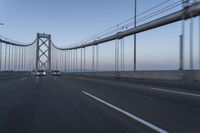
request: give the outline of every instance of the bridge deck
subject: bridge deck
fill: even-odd
[[[115,80],[107,80],[92,78],[67,76],[55,77],[41,77],[38,79],[32,76],[13,77],[5,80],[1,79],[0,82],[0,133],[42,133],[46,132],[51,133],[67,133],[95,133],[93,132],[106,133],[157,132],[150,124],[164,131],[180,133],[199,132],[200,128],[199,124],[200,122],[200,92],[194,91],[190,91],[183,89],[173,88],[143,84],[136,84],[134,83]],[[142,122],[126,114],[126,113],[130,113],[131,115],[139,118],[147,123]]]

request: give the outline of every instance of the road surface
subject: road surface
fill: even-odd
[[[191,88],[186,89],[167,87],[162,87],[160,84],[155,86],[139,83],[126,82],[121,80],[109,79],[106,80],[94,78],[75,76],[67,76],[55,77],[49,76],[37,78],[33,76],[26,76],[16,77],[5,79],[0,79],[0,133],[146,133],[155,132],[188,133],[200,133],[200,91],[195,91]]]

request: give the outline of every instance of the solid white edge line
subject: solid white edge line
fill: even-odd
[[[156,88],[149,88],[152,90],[161,91],[166,92],[179,94],[192,96],[199,97],[200,97],[200,95],[198,94],[196,94],[184,92],[171,90],[162,89]]]
[[[88,96],[89,96],[94,99],[112,108],[124,114],[137,121],[147,126],[156,131],[160,133],[168,133],[168,132],[150,123],[132,114],[128,112],[113,105],[94,96],[84,91],[81,92],[85,94]]]

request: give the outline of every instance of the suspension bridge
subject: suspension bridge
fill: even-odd
[[[157,132],[164,133],[171,132],[184,133],[193,132],[195,133],[200,132],[200,94],[199,90],[200,86],[200,7],[200,1],[194,1],[190,2],[186,1],[179,1],[155,11],[156,12],[149,12],[153,9],[167,4],[168,0],[151,8],[144,12],[137,14],[136,7],[137,4],[135,0],[135,16],[119,24],[75,44],[65,47],[60,47],[54,43],[50,34],[42,33],[37,33],[36,38],[30,43],[22,43],[0,36],[0,132],[5,133],[18,132],[22,133],[67,132],[110,132],[120,133],[141,132]],[[180,36],[177,36],[179,44],[177,68],[173,70],[151,70],[143,71],[138,69],[137,46],[137,35],[154,29],[161,28],[175,23],[181,23]],[[108,43],[106,42],[113,42],[114,60],[109,61],[114,63],[113,70],[105,71],[100,68],[101,63],[99,60],[100,55],[105,53],[99,49]],[[132,70],[127,70],[125,54],[126,40],[129,36],[134,38],[132,55],[128,55],[133,57],[133,63]],[[182,9],[164,15],[155,19],[151,18],[166,12],[181,5]],[[198,60],[194,60],[194,45],[195,41],[199,45],[198,54]],[[48,75],[39,77],[35,74],[41,70],[45,71]],[[60,70],[61,76],[52,76],[52,70]],[[186,37],[188,31],[189,33],[189,47],[186,47]],[[185,51],[189,51],[188,64],[187,64]],[[189,22],[189,31],[185,27],[187,22]],[[194,19],[198,21],[197,25],[194,25]],[[193,30],[198,29],[196,33]],[[89,53],[90,57],[85,55]],[[194,35],[198,34],[195,39]],[[89,59],[91,63],[87,63]],[[187,69],[186,65],[190,66]],[[145,20],[152,19],[149,21]]]

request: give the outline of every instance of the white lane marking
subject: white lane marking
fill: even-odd
[[[132,114],[128,112],[126,112],[126,111],[119,108],[111,104],[96,97],[84,91],[81,92],[85,94],[88,96],[89,96],[94,99],[112,108],[124,114],[137,121],[147,126],[156,131],[160,133],[168,133],[168,132],[150,123]]]
[[[26,80],[28,78],[23,78],[20,80]]]
[[[153,90],[166,92],[179,94],[184,95],[192,96],[196,97],[200,97],[200,94],[196,94],[187,92],[176,91],[172,90],[161,89],[153,87],[151,88],[145,88],[143,89],[149,90],[149,89]],[[85,79],[87,78],[79,77],[77,78],[81,79]],[[95,80],[97,79],[92,79]],[[130,84],[129,83],[129,85],[130,85]]]
[[[170,90],[163,89],[155,88],[148,88],[152,90],[153,90],[166,92],[179,94],[183,95],[187,95],[191,96],[200,97],[200,95],[198,94],[190,93],[178,91]]]

